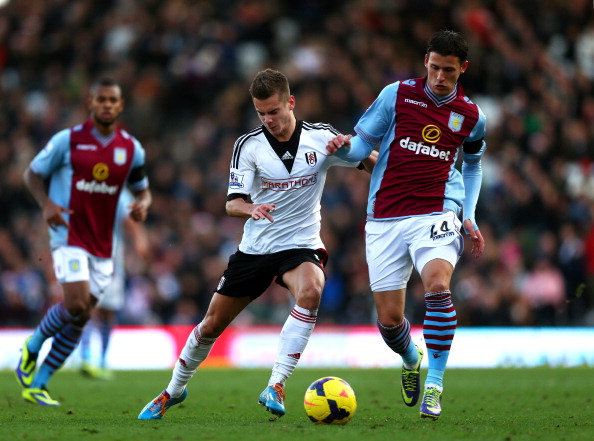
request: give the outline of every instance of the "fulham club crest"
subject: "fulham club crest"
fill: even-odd
[[[316,165],[317,161],[317,155],[315,151],[305,152],[305,158],[307,163],[310,167],[314,167]]]

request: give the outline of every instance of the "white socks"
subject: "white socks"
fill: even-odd
[[[200,335],[200,325],[199,323],[190,334],[173,369],[172,378],[166,390],[172,397],[179,397],[183,392],[186,386],[196,371],[198,367],[207,357],[216,339],[217,338],[205,338]]]
[[[278,383],[284,384],[286,379],[292,374],[315,326],[317,318],[317,310],[311,311],[295,305],[285,323],[281,332],[278,353],[273,366],[271,376],[268,384],[271,385]]]
[[[315,326],[317,318],[317,311],[310,311],[295,305],[284,325],[281,332],[278,353],[273,366],[271,375],[268,385],[279,383],[284,384],[286,379],[292,374]],[[200,323],[190,334],[174,367],[171,380],[166,390],[172,398],[179,397],[182,393],[199,366],[207,357],[216,339],[201,337],[200,332]]]

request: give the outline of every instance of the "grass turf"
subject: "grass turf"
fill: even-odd
[[[166,386],[170,378],[170,371],[117,371],[113,381],[90,380],[73,371],[58,372],[50,384],[51,396],[62,403],[62,407],[48,408],[24,402],[12,372],[0,372],[0,440],[65,441],[94,440],[98,441],[209,440],[276,441],[315,441],[319,440],[356,441],[385,440],[436,441],[492,440],[503,441],[553,440],[564,441],[594,439],[593,372],[592,368],[483,369],[479,370],[451,369],[447,372],[440,421],[419,419],[418,407],[408,408],[402,403],[399,390],[399,371],[388,369],[298,369],[287,383],[287,416],[270,422],[270,415],[256,402],[270,374],[267,369],[203,369],[191,380],[186,401],[170,409],[163,420],[157,421],[137,421],[138,412]],[[354,419],[345,426],[316,426],[308,421],[302,403],[306,388],[313,380],[326,375],[336,375],[348,381],[357,394],[358,407]]]

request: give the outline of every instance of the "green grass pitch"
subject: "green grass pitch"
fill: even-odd
[[[581,441],[594,439],[594,370],[585,368],[489,369],[474,370],[450,369],[446,374],[442,417],[438,422],[419,418],[418,407],[407,408],[399,396],[399,369],[297,369],[287,383],[287,415],[274,422],[256,401],[269,376],[269,371],[260,369],[201,369],[190,383],[187,401],[170,409],[161,421],[139,421],[137,416],[142,407],[166,386],[170,378],[170,371],[118,371],[113,381],[96,381],[87,379],[72,371],[58,372],[50,384],[52,397],[62,402],[62,407],[46,408],[24,402],[12,372],[0,372],[0,440],[54,441],[137,441],[169,440],[180,441],[236,440],[247,441],[328,441],[404,440],[409,441],[524,441],[528,440]],[[358,405],[354,419],[346,426],[317,426],[309,422],[303,409],[303,397],[308,384],[325,375],[338,376],[348,381],[356,392]]]

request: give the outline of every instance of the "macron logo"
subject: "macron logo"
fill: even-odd
[[[436,148],[435,145],[428,146],[422,141],[416,142],[410,141],[410,137],[408,137],[400,140],[400,146],[413,152],[418,155],[420,154],[429,156],[441,159],[446,161],[450,159],[449,158],[450,152],[446,151],[442,151]]]
[[[288,354],[288,357],[298,360],[300,359],[301,353],[296,353],[292,354]]]
[[[76,147],[77,150],[88,150],[95,151],[97,150],[97,146],[93,144],[77,144]]]
[[[427,108],[428,106],[426,103],[409,99],[408,98],[404,100],[407,103],[423,107],[423,108]]]

